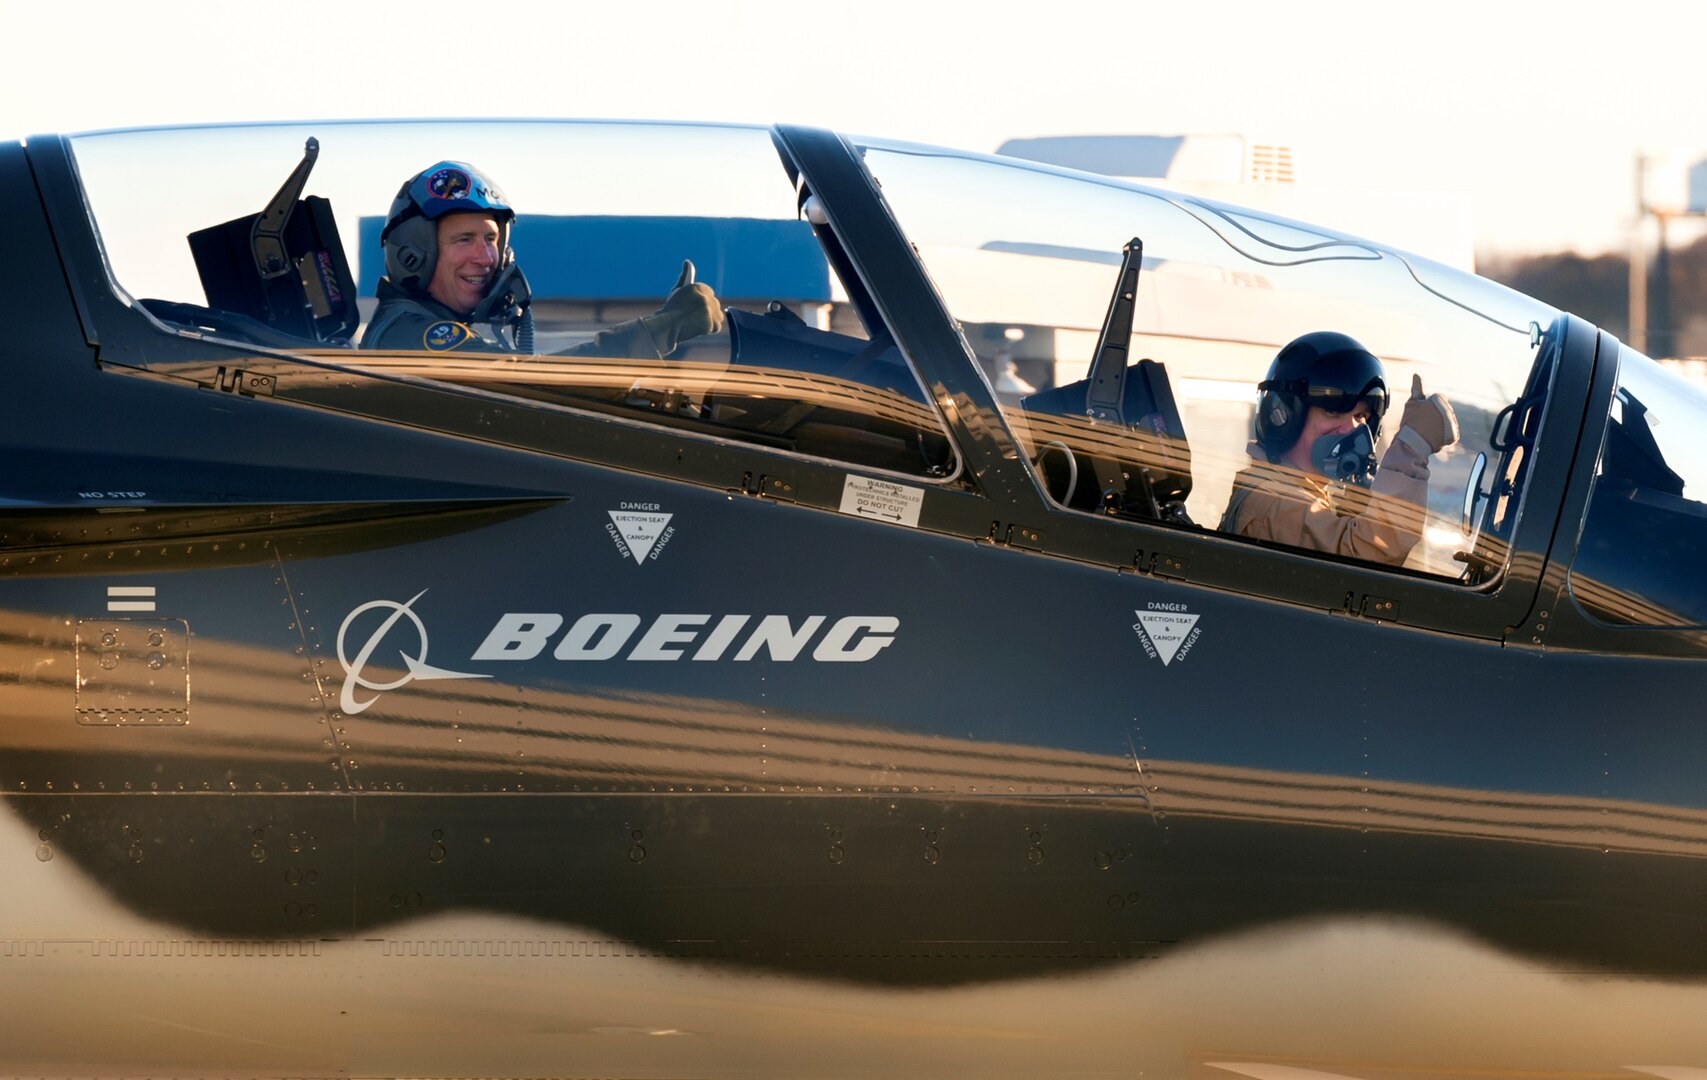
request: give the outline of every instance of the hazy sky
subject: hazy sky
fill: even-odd
[[[1459,192],[1471,198],[1482,251],[1625,248],[1632,211],[1636,150],[1671,151],[1687,162],[1707,156],[1707,109],[1700,72],[1707,43],[1707,4],[1632,0],[1609,4],[1437,0],[1424,5],[1300,0],[1171,2],[1056,0],[1009,5],[901,0],[607,3],[300,2],[287,5],[206,0],[149,4],[0,0],[8,47],[0,71],[0,136],[183,122],[383,116],[574,116],[789,121],[988,151],[1010,137],[1051,134],[1240,132],[1293,145],[1302,180]]]

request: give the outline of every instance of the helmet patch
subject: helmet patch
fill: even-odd
[[[469,175],[460,169],[447,167],[434,172],[427,178],[426,187],[431,197],[437,199],[454,200],[467,198],[473,189],[472,181]]]
[[[473,331],[463,323],[446,320],[441,320],[430,325],[423,334],[423,345],[428,351],[439,352],[451,351],[475,337]]]

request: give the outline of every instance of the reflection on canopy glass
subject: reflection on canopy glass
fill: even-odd
[[[1283,345],[1310,332],[1328,330],[1350,335],[1379,357],[1394,404],[1381,431],[1383,451],[1396,434],[1414,376],[1452,402],[1461,431],[1460,441],[1435,456],[1424,507],[1393,506],[1391,514],[1411,517],[1422,539],[1404,565],[1445,577],[1486,578],[1467,573],[1460,519],[1464,491],[1477,451],[1489,451],[1496,416],[1519,398],[1537,360],[1530,325],[1550,326],[1557,313],[1489,282],[1353,238],[1177,195],[1022,162],[869,141],[864,158],[989,375],[1043,484],[1060,504],[1089,512],[1127,514],[1145,500],[1109,494],[1106,484],[1145,475],[1180,500],[1182,512],[1162,518],[1214,529],[1229,505],[1235,475],[1249,464],[1257,385]],[[1157,405],[1116,430],[1049,395],[1083,392],[1116,282],[1122,247],[1134,237],[1142,241],[1143,257],[1124,354],[1155,361],[1141,376]]]
[[[185,129],[81,135],[71,143],[116,287],[157,320],[161,330],[232,341],[264,355],[244,368],[279,397],[547,449],[520,428],[453,416],[407,388],[454,387],[473,397],[500,397],[519,409],[565,408],[933,480],[952,478],[959,467],[941,420],[875,309],[856,307],[797,205],[797,194],[767,129],[728,126],[543,122],[440,122]],[[467,198],[467,175],[482,179],[480,210],[500,227],[493,257],[460,267],[435,249],[435,227],[410,232],[421,274],[399,281],[400,189],[437,161],[463,180],[416,190],[416,226],[453,221],[464,203],[427,220],[419,200]],[[434,271],[481,282],[485,299],[470,311],[435,292]],[[688,328],[663,317],[684,291],[699,290],[704,319]],[[380,298],[409,305],[414,322],[375,317]]]

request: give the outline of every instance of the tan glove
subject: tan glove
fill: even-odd
[[[1426,444],[1429,453],[1437,453],[1459,440],[1459,426],[1451,405],[1439,392],[1424,397],[1420,374],[1413,374],[1412,392],[1403,410],[1400,437],[1408,430]]]
[[[694,282],[694,266],[690,260],[684,260],[682,271],[675,285],[663,304],[656,312],[640,320],[651,336],[660,356],[669,355],[681,342],[724,329],[724,313],[713,291],[708,286]]]

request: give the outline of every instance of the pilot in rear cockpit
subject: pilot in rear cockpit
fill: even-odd
[[[360,342],[367,349],[524,354],[534,353],[529,289],[514,257],[509,234],[516,215],[492,180],[465,162],[442,161],[408,179],[396,193],[382,235],[386,274],[376,288],[379,304]],[[680,279],[656,313],[603,330],[587,343],[556,353],[565,356],[664,357],[683,341],[722,329],[725,317],[711,288],[692,281],[692,265],[685,263]]]
[[[1424,396],[1419,374],[1402,412],[1401,426],[1377,468],[1374,451],[1389,397],[1381,362],[1352,337],[1334,332],[1313,332],[1293,340],[1276,355],[1259,389],[1250,464],[1235,477],[1232,496],[1219,528],[1224,532],[1401,566],[1422,535],[1431,456],[1458,441],[1458,425],[1450,403],[1438,393]]]

